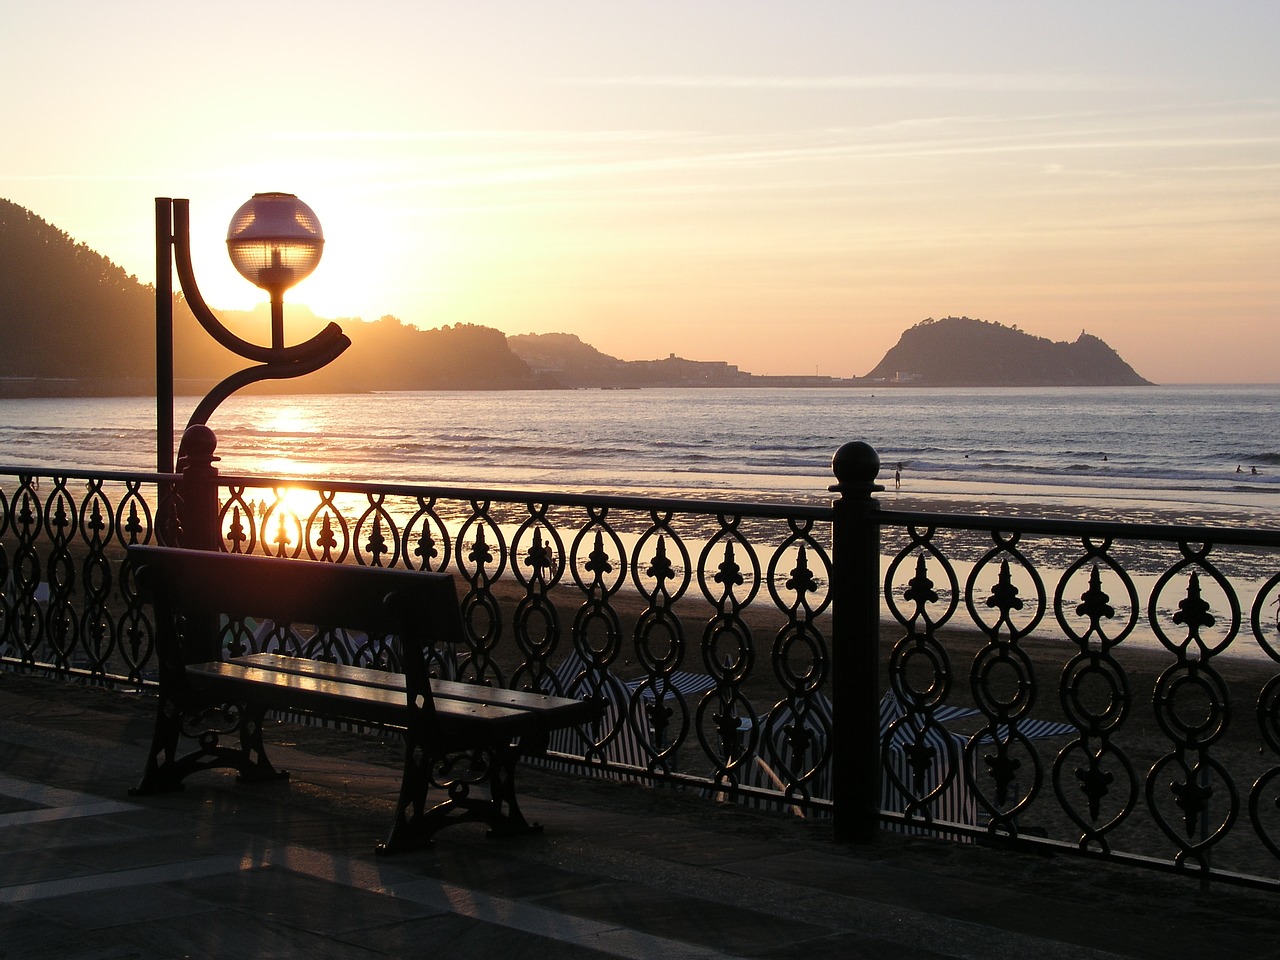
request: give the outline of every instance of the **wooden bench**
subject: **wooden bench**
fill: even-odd
[[[400,793],[390,833],[377,850],[388,853],[430,846],[433,833],[456,822],[481,821],[501,837],[541,830],[523,817],[516,800],[515,765],[522,756],[544,752],[551,731],[597,721],[604,711],[601,703],[429,678],[426,659],[433,644],[462,645],[463,628],[454,581],[450,575],[296,560],[285,560],[151,546],[129,547],[141,598],[154,607],[160,694],[153,743],[136,795],[180,789],[186,775],[213,767],[232,767],[245,782],[287,778],[270,763],[261,732],[266,712],[276,710],[396,729],[404,732],[405,754]],[[402,673],[266,653],[226,656],[226,632],[246,618],[263,618],[279,625],[324,631],[347,628],[392,641]],[[428,808],[426,795],[432,785],[445,790],[445,800]],[[194,740],[194,748],[179,756],[182,740]]]

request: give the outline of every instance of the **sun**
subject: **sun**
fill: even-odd
[[[317,430],[314,423],[303,409],[293,407],[287,407],[271,411],[270,415],[261,426],[262,429],[273,433],[291,435],[313,433]]]

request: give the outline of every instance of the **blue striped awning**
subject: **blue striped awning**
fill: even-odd
[[[657,690],[669,695],[672,687],[686,698],[716,688],[715,678],[708,674],[683,671],[675,671],[665,677],[659,676],[656,681]],[[640,688],[642,698],[648,701],[656,700],[655,684],[649,682],[651,678],[643,676],[624,681],[628,689],[633,693]],[[664,687],[664,679],[668,685]]]

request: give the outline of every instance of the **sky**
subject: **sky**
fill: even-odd
[[[908,327],[928,317],[970,315],[1068,342],[1084,331],[1108,341],[1141,375],[1158,382],[1280,382],[1280,3],[1274,0],[1013,2],[629,0],[181,3],[7,3],[0,15],[0,192],[149,283],[155,279],[153,198],[190,198],[195,275],[214,308],[245,310],[266,297],[233,272],[224,248],[231,214],[256,191],[294,192],[317,212],[327,239],[321,266],[285,298],[330,319],[395,317],[424,328],[476,322],[510,334],[568,332],[619,358],[725,360],[755,374],[865,375]]]

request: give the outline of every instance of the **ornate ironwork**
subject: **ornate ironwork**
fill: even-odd
[[[893,828],[1066,847],[1117,859],[1159,860],[1201,876],[1247,875],[1276,882],[1280,840],[1280,532],[878,512],[869,515],[881,539],[880,586],[868,596],[834,596],[833,509],[223,476],[217,528],[225,551],[457,573],[465,595],[466,649],[433,652],[432,671],[474,682],[605,698],[611,706],[603,722],[551,743],[550,761],[589,773],[680,785],[720,798],[823,817],[836,809],[832,771],[847,760],[834,736],[832,665],[846,650],[831,629],[838,605],[878,604],[895,630],[886,639],[878,752],[882,820]],[[7,666],[138,687],[154,679],[153,626],[139,609],[123,546],[171,536],[159,518],[172,517],[180,488],[174,476],[59,472],[38,476],[24,468],[0,471],[0,655]],[[221,642],[234,652],[277,650],[337,661],[395,667],[395,649],[388,640],[257,624],[225,624]]]

